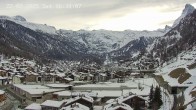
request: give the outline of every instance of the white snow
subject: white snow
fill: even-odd
[[[6,91],[0,90],[0,95],[3,95],[5,92]]]
[[[89,107],[86,106],[79,103],[75,103],[71,105],[70,106],[64,107],[61,109],[59,110],[90,110]]]
[[[62,106],[66,101],[65,100],[59,101],[49,100],[47,100],[40,105],[42,106],[46,106],[58,108]]]
[[[17,84],[13,84],[13,86],[17,87],[27,92],[32,95],[37,95],[49,92],[54,92],[59,91],[64,89],[53,89],[45,86],[39,85],[31,85]]]
[[[192,12],[196,9],[192,6],[193,5],[187,4],[186,3],[185,8],[182,13],[180,17],[177,18],[174,22],[172,27],[174,27],[178,25],[180,21],[181,20],[186,16],[192,13],[194,13]]]
[[[18,16],[11,17],[7,16],[0,16],[0,19],[6,19],[14,22],[30,29],[36,31],[40,31],[44,33],[47,33],[56,35],[57,34],[56,31],[55,27],[46,25],[47,24],[38,24],[29,22],[28,23],[24,17]]]
[[[29,105],[24,109],[27,110],[41,110],[41,108],[40,104],[34,103],[33,103]]]

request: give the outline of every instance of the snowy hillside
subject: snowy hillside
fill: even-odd
[[[56,34],[56,30],[55,27],[51,26],[47,26],[46,24],[39,24],[33,23],[26,21],[26,19],[24,17],[20,16],[8,17],[10,16],[0,16],[0,19],[6,19],[12,21],[25,27],[31,29],[35,31],[40,31],[44,33],[52,34]]]
[[[161,73],[166,73],[176,68],[182,67],[183,68],[187,68],[187,66],[193,64],[196,60],[196,48],[195,46],[192,50],[188,50],[181,53],[176,57],[172,59],[168,62],[164,63],[162,67],[158,68],[158,71],[159,69]]]
[[[81,43],[87,46],[91,51],[88,52],[92,53],[90,52],[97,53],[105,53],[110,52],[117,49],[121,48],[127,44],[131,41],[138,39],[143,36],[146,37],[159,37],[164,35],[165,33],[165,32],[157,30],[158,31],[134,31],[130,30],[122,31],[115,31],[101,30],[85,31],[87,30],[72,31],[62,30],[58,32],[62,34],[61,35],[69,38],[72,39],[76,40]]]

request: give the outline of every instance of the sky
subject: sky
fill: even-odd
[[[57,29],[76,30],[84,29],[87,30],[96,30],[101,29],[118,31],[129,30],[154,30],[165,27],[166,24],[171,26],[175,19],[176,19],[181,15],[182,11],[187,3],[192,5],[196,8],[196,0],[0,0],[0,15],[13,16],[20,15],[26,18],[28,22],[31,22],[50,25],[56,27]]]

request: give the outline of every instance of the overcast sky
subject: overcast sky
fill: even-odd
[[[186,3],[188,3],[196,7],[196,0],[0,0],[0,15],[4,15],[11,16],[20,15],[26,18],[28,22],[33,22],[37,23],[46,24],[54,26],[58,29],[70,29],[74,30],[85,29],[99,29],[116,30],[120,30],[120,31],[128,29],[135,30],[154,30],[159,28],[163,28],[166,25],[172,25],[173,21],[178,17],[179,17]]]

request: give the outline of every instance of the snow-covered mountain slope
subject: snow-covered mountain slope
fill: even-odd
[[[46,25],[47,24],[38,24],[25,21],[27,20],[23,17],[18,15],[13,17],[5,16],[0,16],[0,19],[4,19],[12,21],[25,27],[35,31],[39,31],[44,33],[53,34],[57,34],[56,31],[55,27]]]
[[[191,5],[189,4],[186,4],[184,9],[180,17],[177,18],[174,22],[172,27],[173,27],[177,26],[182,19],[188,15],[192,13],[194,13],[192,12],[196,9]]]
[[[113,51],[121,48],[127,44],[131,41],[138,39],[143,36],[147,38],[151,38],[163,36],[166,33],[163,31],[158,30],[156,31],[134,31],[130,30],[122,31],[113,31],[101,30],[87,31],[83,30],[75,31],[70,31],[62,30],[58,32],[62,35],[71,39],[77,40],[79,42],[87,46],[91,51],[88,52],[93,53],[105,53]]]
[[[133,58],[136,53],[138,55],[146,52],[146,48],[149,47],[147,46],[153,43],[154,39],[150,37],[151,38],[146,37],[142,36],[144,37],[141,37],[138,39],[130,41],[130,42],[121,48],[117,50],[113,51],[109,53],[109,57],[113,59],[124,60]]]
[[[164,74],[167,73],[176,68],[186,68],[192,64],[194,64],[196,59],[196,47],[193,47],[192,49],[184,51],[181,53],[176,57],[167,62],[164,63],[163,66],[158,68],[159,69],[156,69],[161,71],[159,72]]]
[[[121,48],[130,42],[130,41],[138,39],[143,36],[146,37],[159,37],[164,35],[167,31],[165,31],[166,29],[161,30],[149,31],[131,31],[133,30],[118,31],[98,30],[89,31],[83,30],[75,31],[69,30],[65,30],[59,29],[61,30],[56,30],[54,27],[41,24],[38,24],[27,22],[25,18],[21,16],[7,17],[9,16],[0,16],[0,19],[9,20],[14,22],[25,27],[37,32],[47,33],[48,34],[60,36],[64,39],[64,38],[68,38],[69,40],[73,40],[78,42],[85,46],[89,49],[88,53],[92,53],[101,54],[110,52]]]
[[[180,53],[187,50],[192,48],[195,46],[196,38],[195,39],[196,31],[196,10],[194,10],[193,13],[190,14],[183,18],[177,26],[169,31],[168,33],[156,40],[153,50],[155,54],[156,53],[155,57],[159,57],[161,59],[162,63],[166,61],[168,61],[174,57],[175,57]]]
[[[157,69],[157,75],[158,75],[162,76],[163,80],[169,84],[171,86],[183,87],[187,87],[184,91],[177,94],[177,98],[182,99],[180,98],[184,97],[182,102],[181,100],[182,105],[187,105],[187,106],[186,110],[192,109],[191,103],[196,97],[194,93],[196,92],[195,86],[196,84],[196,50],[196,46],[192,48],[192,49],[184,51],[177,56],[179,57],[174,58],[168,62],[166,63],[164,63],[163,67],[161,67]]]
[[[184,17],[174,29],[166,25],[165,29],[160,29],[153,31],[135,31],[131,30],[119,31],[97,30],[90,31],[82,30],[77,31],[67,30],[56,30],[54,27],[41,24],[38,24],[27,22],[25,18],[21,16],[10,17],[6,16],[0,16],[0,29],[2,35],[4,39],[1,39],[3,44],[5,39],[10,42],[6,42],[6,46],[14,48],[16,50],[21,50],[30,53],[33,52],[34,54],[45,55],[56,58],[65,58],[74,59],[74,55],[76,57],[85,56],[92,56],[96,57],[98,56],[104,58],[105,54],[113,57],[117,57],[121,56],[125,58],[130,57],[135,53],[139,54],[141,50],[146,50],[146,47],[149,53],[152,49],[156,53],[158,57],[165,58],[162,56],[167,55],[166,49],[168,53],[173,53],[177,54],[177,49],[183,49],[183,46],[188,42],[191,46],[195,41],[194,37],[195,29],[195,15],[191,14],[192,6],[186,5],[182,15]],[[22,44],[29,48],[27,49],[23,47]],[[170,57],[176,55],[168,54]],[[32,48],[31,52],[27,51]],[[154,43],[154,39],[158,39]],[[1,46],[5,48],[5,44]]]

